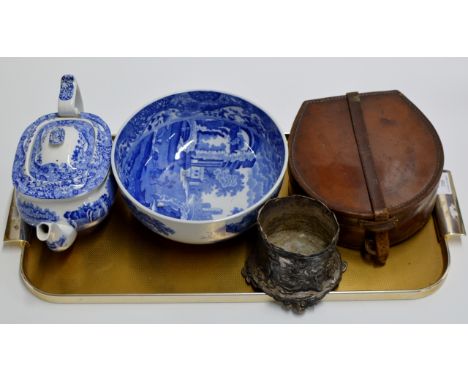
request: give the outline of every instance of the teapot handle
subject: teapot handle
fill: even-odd
[[[62,76],[61,81],[59,97],[58,102],[58,115],[61,117],[79,117],[81,112],[83,111],[83,104],[81,95],[75,76],[68,74]]]

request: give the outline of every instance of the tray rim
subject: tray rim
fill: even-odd
[[[34,295],[42,300],[53,303],[85,303],[87,304],[102,303],[205,303],[216,302],[221,303],[244,302],[264,302],[273,301],[273,298],[262,292],[196,293],[175,293],[133,294],[129,293],[115,294],[56,294],[43,291],[32,284],[24,272],[23,264],[24,249],[29,243],[22,241],[27,244],[22,245],[20,264],[20,276],[27,289]],[[381,290],[332,291],[324,297],[323,301],[355,301],[378,300],[409,300],[422,298],[432,294],[440,288],[445,280],[449,271],[450,265],[450,253],[447,241],[447,235],[440,243],[443,254],[446,258],[446,264],[445,269],[441,277],[431,285],[419,289]]]
[[[194,293],[174,293],[132,294],[128,293],[110,294],[57,294],[46,292],[33,285],[24,272],[23,263],[25,251],[29,244],[23,230],[24,226],[14,207],[14,192],[12,200],[4,237],[5,244],[19,245],[21,252],[19,273],[25,287],[35,296],[42,300],[53,303],[84,303],[88,304],[101,303],[184,303],[217,302],[221,303],[240,302],[262,302],[273,301],[273,298],[262,292]],[[361,290],[333,291],[325,296],[324,301],[348,301],[417,299],[425,297],[433,293],[439,289],[447,277],[450,267],[451,260],[448,242],[452,237],[457,237],[466,233],[462,232],[441,232],[440,219],[447,219],[451,217],[441,216],[434,211],[433,215],[435,231],[442,251],[442,255],[446,261],[445,268],[440,278],[432,284],[419,289],[383,290]],[[17,223],[16,233],[18,237],[11,237],[11,223]],[[456,199],[456,194],[451,173],[448,169],[443,172],[448,174]],[[462,215],[457,203],[458,212]]]

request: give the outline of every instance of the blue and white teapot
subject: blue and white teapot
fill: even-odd
[[[45,242],[52,251],[62,251],[72,246],[78,231],[94,226],[104,219],[111,207],[115,194],[115,184],[110,168],[110,160],[112,141],[110,129],[102,119],[95,115],[83,112],[81,95],[75,79],[72,75],[64,75],[61,80],[61,84],[58,103],[58,112],[44,115],[31,124],[22,135],[15,155],[12,178],[15,189],[16,203],[20,216],[26,223],[35,226],[38,239]]]

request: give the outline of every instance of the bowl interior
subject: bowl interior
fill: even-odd
[[[125,189],[142,205],[158,213],[172,218],[195,221],[217,220],[240,212],[254,205],[270,192],[281,174],[286,157],[284,140],[280,131],[268,115],[252,104],[238,97],[216,92],[201,91],[176,94],[156,101],[142,109],[129,120],[117,137],[114,158],[116,175]]]

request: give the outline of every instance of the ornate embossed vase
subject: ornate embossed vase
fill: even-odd
[[[113,172],[124,197],[133,214],[146,226],[158,234],[176,241],[193,244],[211,243],[230,238],[246,230],[255,223],[258,210],[265,201],[278,194],[286,170],[287,156],[287,146],[285,137],[268,115],[256,106],[238,97],[213,91],[195,91],[172,95],[153,102],[139,111],[125,124],[116,137],[112,155]]]
[[[273,199],[266,203],[259,212],[258,219],[259,236],[256,248],[248,258],[242,272],[247,282],[253,286],[262,290],[288,308],[299,311],[315,304],[338,285],[345,266],[336,247],[339,233],[339,226],[333,213],[321,202],[310,198],[296,195],[288,197]]]
[[[58,103],[58,112],[45,115],[36,120],[25,130],[20,139],[14,160],[12,178],[15,189],[16,204],[21,217],[26,223],[35,226],[38,239],[46,242],[50,250],[59,251],[67,249],[72,245],[79,231],[95,225],[104,219],[112,205],[115,193],[115,184],[110,169],[110,157],[112,145],[111,133],[105,122],[96,115],[83,112],[81,95],[76,81],[72,75],[64,75],[61,80],[61,84]]]

